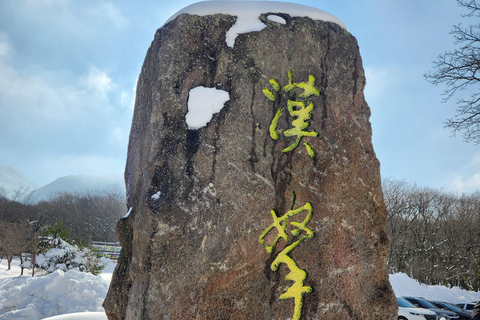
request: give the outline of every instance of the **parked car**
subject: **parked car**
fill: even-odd
[[[399,305],[398,316],[398,320],[437,320],[436,313],[427,309],[417,307],[408,301],[401,297],[397,297],[398,307]]]
[[[457,306],[463,309],[463,310],[472,311],[474,307],[476,304],[476,302],[473,302],[469,303],[457,303],[456,306]]]
[[[459,320],[470,320],[471,318],[471,314],[473,314],[469,311],[464,310],[457,306],[446,302],[438,301],[429,301],[433,304],[440,309],[444,310],[448,310],[454,312],[459,316]]]
[[[414,305],[418,307],[428,309],[435,312],[438,316],[438,320],[459,320],[459,316],[457,315],[453,312],[447,310],[443,310],[438,308],[427,300],[423,298],[417,297],[405,297],[406,296],[402,297],[404,298],[410,302]]]

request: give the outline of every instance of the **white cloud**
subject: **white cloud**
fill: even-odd
[[[135,25],[135,39],[131,39],[133,27],[129,20],[132,12],[127,11],[134,6],[110,0],[86,0],[81,2],[72,0],[18,0],[2,3],[0,17],[3,26],[0,30],[0,138],[0,153],[4,158],[0,163],[8,162],[19,168],[25,167],[25,161],[34,168],[30,173],[33,178],[43,182],[48,182],[62,175],[80,173],[101,174],[117,172],[123,173],[134,98],[131,81],[124,84],[120,79],[136,77],[139,62],[132,62],[125,57],[131,58],[143,42],[137,39],[144,37],[139,30],[144,30]],[[148,32],[148,44],[155,30]],[[143,59],[145,46],[139,59]],[[135,65],[135,73],[130,72]]]
[[[12,6],[16,10],[21,11],[23,16],[27,18],[32,23],[41,27],[53,27],[62,26],[62,30],[56,31],[84,37],[94,36],[98,34],[98,28],[104,28],[110,25],[117,29],[121,29],[128,25],[128,21],[117,7],[110,2],[100,1],[84,1],[62,0],[34,1],[26,0],[17,0]],[[88,24],[84,23],[88,20]]]
[[[104,113],[111,111],[112,107],[109,103],[109,95],[117,87],[107,73],[92,66],[78,81],[70,76],[62,75],[62,71],[56,72],[41,70],[33,74],[18,71],[0,60],[0,87],[1,113],[15,114],[19,117],[26,119],[33,116],[38,121],[51,119],[66,120],[96,112],[100,110]]]
[[[35,166],[41,167],[32,175],[37,181],[47,182],[60,176],[77,173],[101,174],[118,172],[122,174],[128,138],[128,132],[132,111],[119,106],[115,83],[106,72],[94,67],[87,70],[78,79],[60,71],[56,72],[41,70],[33,73],[17,70],[0,58],[0,136],[5,137],[0,142],[0,150],[8,150],[5,155],[11,162],[19,164],[23,161],[35,161]],[[70,156],[60,156],[73,152],[78,154]],[[118,161],[113,155],[122,157]]]
[[[118,127],[119,128],[115,128],[111,133],[111,136],[114,140],[118,141],[122,141],[124,137],[124,130],[122,128]]]
[[[2,32],[0,32],[0,57],[2,56],[6,56],[10,53],[12,49],[8,41],[8,35]]]
[[[125,158],[116,158],[99,155],[77,154],[70,154],[59,157],[49,157],[36,164],[39,172],[36,174],[40,177],[38,179],[45,183],[51,182],[61,176],[80,174],[103,175],[123,175],[125,164]]]
[[[392,88],[395,84],[395,75],[399,73],[392,67],[365,67],[365,74],[367,83],[364,91],[366,98],[367,102],[379,101],[386,95],[388,95]]]
[[[458,172],[452,174],[447,180],[445,184],[447,190],[451,190],[460,193],[469,193],[474,192],[480,189],[480,153],[476,153],[471,156],[471,160],[464,166],[460,168],[458,168]]]
[[[471,165],[472,165],[480,169],[480,153],[475,153],[477,154],[474,154],[472,159],[471,161]]]
[[[98,7],[92,7],[91,12],[96,16],[102,17],[107,17],[113,25],[115,27],[118,29],[122,29],[128,25],[128,21],[122,14],[119,9],[109,2],[101,2]]]
[[[115,144],[120,147],[125,147],[127,146],[126,141],[128,141],[129,133],[129,128],[123,127],[115,127],[110,133],[109,141]]]
[[[111,79],[106,72],[100,70],[95,67],[91,67],[87,75],[86,75],[80,79],[80,83],[84,86],[86,90],[95,94],[102,98],[106,98],[108,93],[116,87],[113,83]]]
[[[131,91],[132,92],[124,91],[122,92],[121,97],[121,105],[126,108],[132,111],[134,110],[134,106],[135,102],[136,92],[138,80],[138,76],[135,82],[134,81],[134,86]]]
[[[476,173],[472,176],[465,178],[459,175],[453,175],[450,181],[450,185],[452,186],[452,190],[455,191],[459,193],[470,193],[480,189],[480,173]]]
[[[12,113],[23,114],[27,117],[33,114],[38,115],[48,106],[58,106],[59,94],[48,85],[48,81],[44,76],[36,75],[22,75],[5,63],[0,63],[0,68],[2,71],[0,74],[0,98],[6,102],[0,106],[3,113],[14,114]]]
[[[120,96],[121,101],[121,105],[125,108],[133,110],[134,106],[134,95],[124,91],[124,92],[121,93],[121,98]]]

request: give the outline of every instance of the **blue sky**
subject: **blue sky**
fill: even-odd
[[[123,175],[137,78],[147,50],[157,29],[174,13],[195,1],[182,1],[30,0],[0,1],[0,165],[11,166],[43,185],[61,176],[74,174]],[[453,139],[449,130],[443,128],[443,121],[454,114],[456,99],[443,103],[441,93],[445,88],[433,86],[424,79],[423,74],[432,70],[432,62],[438,54],[454,49],[453,38],[449,33],[453,25],[461,22],[466,25],[475,21],[460,17],[465,11],[457,5],[455,0],[317,0],[294,2],[319,8],[339,17],[358,40],[367,77],[366,99],[372,110],[373,143],[384,176],[455,192],[472,192],[480,187],[480,146],[464,143],[459,135]]]

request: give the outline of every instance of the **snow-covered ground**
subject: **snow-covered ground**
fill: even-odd
[[[102,305],[110,283],[115,264],[110,262],[99,276],[73,270],[66,272],[59,270],[46,275],[31,277],[31,270],[24,270],[24,276],[20,276],[19,259],[13,259],[11,270],[7,270],[7,263],[5,258],[0,262],[0,320],[38,320],[42,319],[67,320],[83,319],[81,320],[107,320]]]
[[[42,319],[55,320],[107,320],[106,316],[102,307],[115,265],[114,263],[109,263],[101,275],[97,276],[72,270],[65,272],[58,270],[51,274],[30,278],[31,270],[25,270],[25,276],[20,276],[19,259],[14,259],[12,263],[12,269],[7,271],[6,258],[0,264],[0,320],[38,320]],[[473,292],[454,287],[434,286],[424,285],[402,273],[390,275],[390,280],[396,295],[422,296],[427,299],[446,301],[454,303],[480,301],[480,292]]]
[[[420,284],[419,282],[409,277],[403,273],[397,273],[390,276],[390,281],[396,295],[399,296],[409,296],[422,297],[428,300],[449,302],[455,304],[465,302],[477,302],[480,298],[480,292],[468,291],[457,287],[449,288],[445,286],[436,286]]]

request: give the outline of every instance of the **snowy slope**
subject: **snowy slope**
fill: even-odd
[[[88,316],[80,319],[106,319],[102,304],[106,295],[115,264],[109,263],[101,275],[97,276],[73,270],[66,272],[58,270],[48,275],[31,277],[31,270],[25,270],[25,276],[20,276],[19,259],[15,258],[12,263],[12,269],[7,271],[6,258],[0,264],[0,320],[38,320],[58,315],[82,312],[88,312]]]
[[[8,197],[11,197],[14,192],[23,189],[27,189],[32,190],[38,188],[39,186],[37,183],[27,178],[23,174],[16,170],[10,167],[0,165],[0,186],[6,189]]]
[[[456,287],[450,288],[443,286],[424,285],[402,273],[397,273],[390,276],[390,281],[396,295],[399,296],[411,296],[422,297],[428,300],[443,301],[453,303],[471,302],[480,300],[480,292],[469,291]]]
[[[44,320],[108,320],[106,315],[105,312],[83,312],[81,313],[73,313],[61,315],[56,316],[43,319]]]
[[[10,167],[0,165],[0,196],[3,187],[5,189],[7,197],[12,199],[16,191],[23,191],[24,199],[14,199],[20,201],[27,199],[37,201],[47,200],[59,193],[65,192],[78,193],[90,192],[97,193],[101,193],[107,191],[117,191],[124,196],[125,192],[125,184],[122,176],[104,175],[105,176],[83,175],[73,175],[61,177],[46,185],[41,187],[35,182],[27,178],[20,172]]]
[[[125,184],[122,176],[117,176],[107,175],[103,176],[83,175],[71,175],[56,179],[56,180],[44,186],[33,191],[33,195],[32,196],[36,201],[47,200],[59,193],[65,192],[78,193],[87,192],[99,193],[112,190],[118,191],[122,194],[125,194]]]

